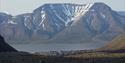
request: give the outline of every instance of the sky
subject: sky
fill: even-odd
[[[90,3],[94,1],[95,2],[103,2],[110,6],[113,10],[120,11],[125,11],[125,0],[0,0],[0,13],[2,11],[10,13],[8,14],[16,15],[24,13],[30,13],[35,9],[44,4],[49,3],[70,3],[83,4]]]

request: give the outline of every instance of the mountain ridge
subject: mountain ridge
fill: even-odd
[[[34,10],[33,13],[21,14],[22,15],[12,16],[5,15],[4,17],[8,18],[8,20],[5,19],[1,20],[0,21],[3,24],[0,24],[0,29],[4,30],[2,31],[0,31],[1,35],[5,37],[7,41],[12,42],[12,43],[17,40],[25,43],[26,41],[30,42],[30,40],[34,42],[38,42],[37,41],[42,43],[45,42],[51,42],[64,43],[65,41],[70,43],[71,42],[75,43],[76,42],[100,42],[100,43],[104,41],[106,42],[111,40],[118,35],[122,33],[124,33],[125,29],[124,26],[125,28],[124,20],[125,22],[125,17],[119,16],[119,14],[103,3],[97,3],[85,4],[82,6],[77,6],[77,4],[67,4],[63,3],[65,4],[46,4]],[[3,17],[1,14],[0,17],[4,18]],[[19,43],[21,42],[16,42]],[[2,22],[3,21],[5,22]],[[4,32],[5,31],[7,32]]]

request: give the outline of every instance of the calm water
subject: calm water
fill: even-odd
[[[96,43],[79,43],[75,44],[77,43],[73,44],[71,44],[67,43],[69,44],[65,43],[63,44],[11,44],[11,46],[12,46],[18,50],[21,51],[31,52],[35,52],[48,51],[55,51],[66,50],[64,51],[73,50],[79,50],[92,49],[103,46],[98,43],[94,44]]]

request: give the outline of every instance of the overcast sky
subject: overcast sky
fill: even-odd
[[[0,0],[0,11],[4,11],[8,12],[13,15],[15,15],[23,13],[31,12],[38,7],[46,3],[70,3],[83,4],[92,2],[93,0]],[[119,11],[123,11],[124,10],[125,12],[125,0],[94,0],[96,2],[103,2],[110,6],[111,8],[112,6],[112,9]]]

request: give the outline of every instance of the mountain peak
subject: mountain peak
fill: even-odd
[[[101,2],[97,2],[93,3],[82,4],[70,3],[47,3],[41,6],[55,5],[77,5],[81,6],[85,5],[90,4],[103,5],[107,5],[105,3]]]
[[[2,24],[1,25],[1,29],[3,30],[0,30],[1,34],[8,38],[5,39],[12,40],[18,40],[16,39],[23,40],[35,40],[37,39],[44,42],[43,39],[47,41],[47,39],[53,39],[54,37],[58,38],[55,40],[59,39],[60,36],[61,38],[60,40],[64,39],[68,42],[73,42],[73,38],[75,42],[80,42],[80,40],[83,42],[85,41],[86,43],[88,40],[89,39],[85,39],[85,40],[82,38],[94,37],[92,40],[97,39],[104,41],[105,40],[110,40],[115,36],[121,32],[124,32],[125,28],[124,20],[125,21],[124,17],[119,16],[115,11],[112,11],[110,7],[103,3],[99,2],[96,3],[82,4],[60,3],[51,3],[45,4],[34,10],[34,12],[28,14],[24,14],[17,16],[14,18],[6,16],[0,16],[1,19],[0,20]],[[11,24],[7,22],[13,22],[18,23],[16,24]],[[68,39],[66,38],[69,33]],[[71,39],[72,41],[68,41],[66,40],[70,40]],[[77,41],[74,39],[78,39],[78,41]],[[6,22],[2,22],[2,21],[6,21]],[[55,42],[57,41],[53,41],[51,42]],[[82,41],[81,39],[82,39],[84,40]],[[58,40],[57,42],[59,42]]]
[[[74,9],[72,8],[77,7],[79,9],[87,7],[87,6],[92,8],[89,9],[93,9],[97,11],[101,11],[105,9],[107,10],[111,10],[111,8],[109,6],[102,2],[97,2],[95,3],[82,4],[78,4],[66,3],[47,3],[34,10],[35,13],[35,11],[39,12],[37,11],[48,10],[46,11],[53,9],[57,10],[57,9],[61,11],[62,11],[61,8],[64,9],[71,9],[71,7],[73,11]],[[85,11],[83,9],[81,10]],[[82,8],[79,8],[80,7]]]
[[[53,5],[75,5],[79,6],[86,5],[84,4],[79,4],[67,3],[47,3],[41,6]]]
[[[107,5],[105,3],[101,2],[96,2],[93,4],[105,5]]]
[[[98,11],[99,11],[102,10],[100,11],[107,10],[111,10],[111,8],[106,4],[102,2],[95,2],[97,3],[93,3],[95,4],[91,7]]]
[[[83,6],[87,5],[87,4],[79,4],[67,3],[47,3],[43,5],[36,9],[38,9],[47,8],[51,6],[55,6],[53,7],[57,6],[56,7],[69,6]],[[89,6],[89,4],[94,4],[92,3],[88,3]]]

